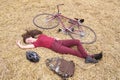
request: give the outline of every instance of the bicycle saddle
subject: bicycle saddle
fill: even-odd
[[[76,20],[81,23],[85,22],[84,21],[84,19],[73,18]]]

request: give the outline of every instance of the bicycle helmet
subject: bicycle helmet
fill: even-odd
[[[36,52],[32,51],[26,51],[26,57],[29,61],[34,62],[39,62],[39,58],[40,58],[38,54]]]

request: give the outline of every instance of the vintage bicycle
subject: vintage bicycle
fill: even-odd
[[[52,29],[56,27],[60,24],[62,25],[62,29],[59,29],[58,32],[62,31],[63,32],[67,34],[73,39],[78,39],[80,40],[82,44],[91,44],[95,42],[97,38],[96,34],[93,29],[92,29],[89,27],[82,24],[84,21],[84,19],[80,19],[76,18],[73,19],[66,17],[60,13],[59,6],[61,5],[65,5],[63,4],[58,4],[57,7],[58,12],[55,14],[44,13],[36,15],[33,19],[33,24],[39,28],[44,29]],[[67,24],[68,22],[69,24],[69,26],[65,26],[64,21],[61,20],[64,18],[68,20]]]

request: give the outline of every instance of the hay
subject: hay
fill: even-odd
[[[0,80],[60,80],[60,78],[49,70],[44,63],[45,59],[59,56],[69,60],[73,60],[75,62],[76,66],[75,75],[71,78],[68,80],[120,80],[120,49],[119,51],[120,43],[120,1],[118,0],[73,0],[61,0],[6,0],[0,0],[0,46],[1,44],[0,53]],[[101,51],[103,51],[103,59],[98,63],[94,65],[92,64],[85,64],[83,59],[70,55],[61,55],[50,50],[43,48],[41,48],[31,49],[37,52],[41,57],[41,59],[39,63],[31,63],[26,59],[25,54],[26,50],[21,50],[16,44],[16,40],[17,40],[21,39],[21,34],[25,32],[25,29],[39,29],[33,25],[32,21],[33,17],[37,14],[46,12],[47,13],[55,13],[56,9],[56,5],[60,3],[64,3],[65,5],[60,8],[61,12],[66,16],[72,18],[76,17],[85,19],[85,23],[84,24],[89,26],[93,29],[94,29],[97,34],[97,39],[96,43],[88,45],[84,45],[87,51],[91,54],[97,53]],[[58,37],[62,39],[64,39],[69,38],[65,35],[61,34],[56,34],[56,31],[58,28],[55,29],[46,31],[46,30],[42,31],[46,34],[50,36]]]

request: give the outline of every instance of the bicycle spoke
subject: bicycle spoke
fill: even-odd
[[[54,16],[50,14],[44,13],[45,14],[40,14],[34,17],[33,21],[34,25],[40,28],[45,29],[51,29],[56,27],[60,24],[59,23],[58,19],[54,17]]]
[[[74,31],[72,33],[71,31],[71,36],[72,38],[80,40],[81,42],[85,44],[89,44],[95,42],[96,40],[96,35],[94,31],[90,28],[86,26],[82,25],[79,27],[82,27],[82,30],[81,30],[76,27],[74,27]]]

